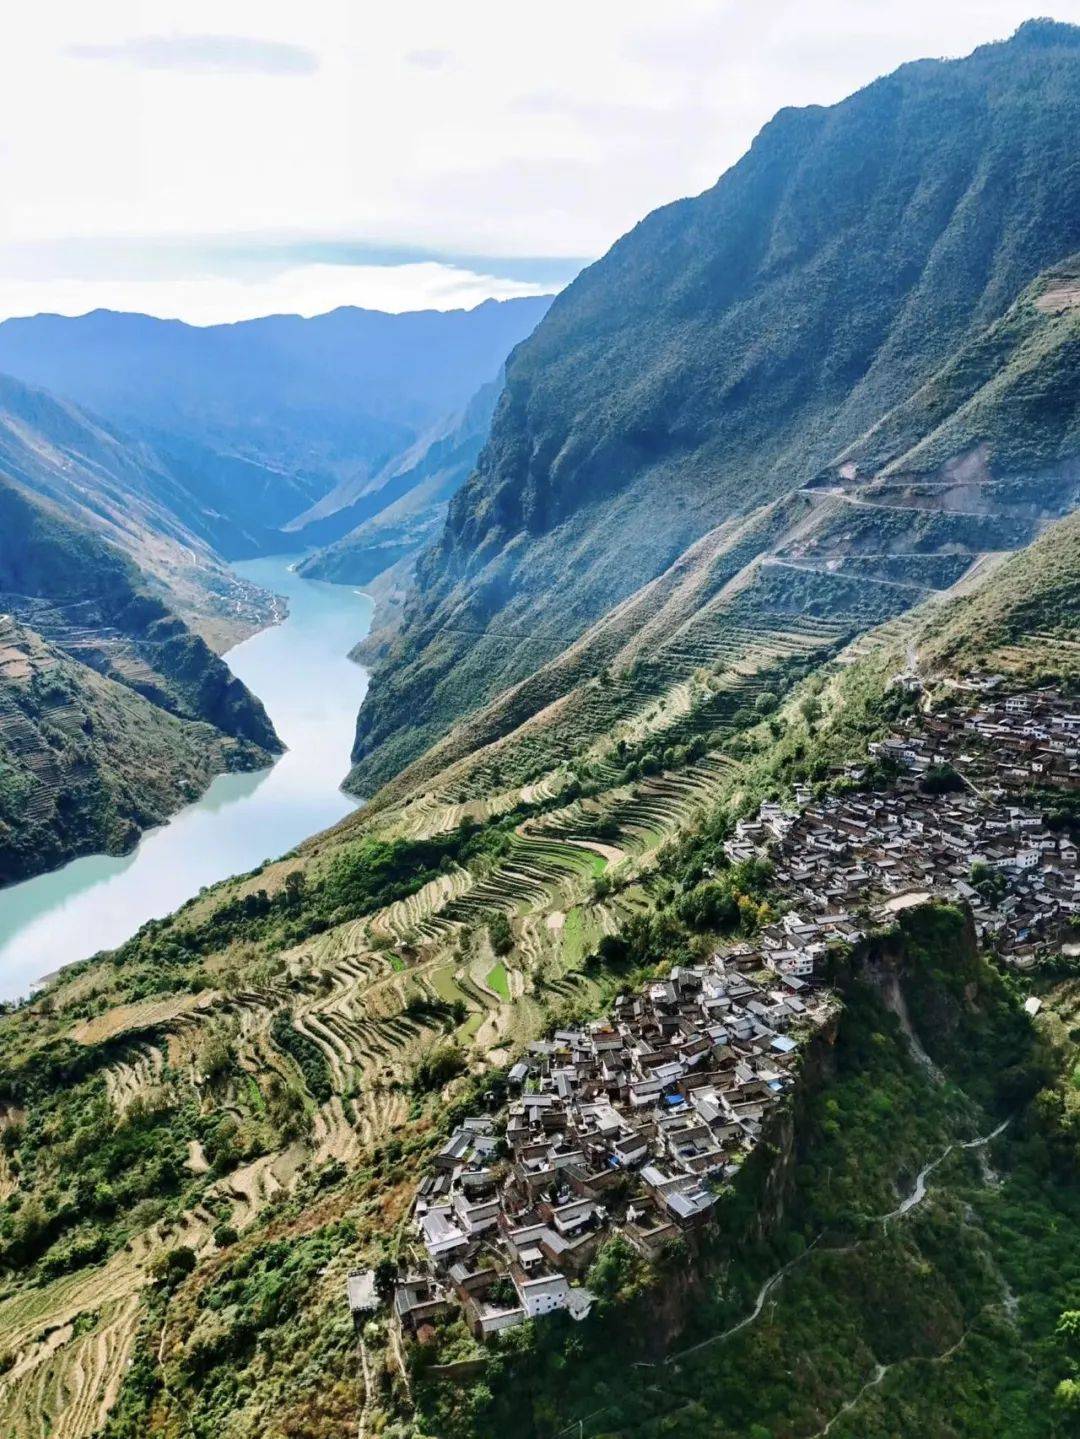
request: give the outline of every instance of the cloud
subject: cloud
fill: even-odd
[[[408,64],[418,68],[434,71],[446,69],[452,64],[454,57],[451,50],[432,48],[430,49],[416,49],[406,54],[405,59]]]
[[[207,246],[209,260],[239,261],[244,266],[272,266],[281,269],[310,265],[369,266],[395,267],[430,263],[515,283],[537,284],[552,289],[560,289],[596,256],[536,255],[495,255],[398,242],[379,243],[357,238],[326,238],[315,236],[285,238],[255,235]],[[140,240],[139,249],[145,256],[146,244]],[[0,265],[6,249],[0,246]]]
[[[317,52],[302,46],[245,36],[204,34],[135,36],[119,42],[76,44],[65,47],[65,54],[74,59],[120,63],[144,69],[229,74],[256,74],[278,76],[312,75],[321,67]]]

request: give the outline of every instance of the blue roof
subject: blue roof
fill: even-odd
[[[668,1105],[673,1107],[681,1105],[686,1102],[684,1098],[681,1094],[664,1095],[664,1102]]]

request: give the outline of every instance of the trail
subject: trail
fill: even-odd
[[[361,1364],[364,1388],[364,1395],[359,1417],[358,1434],[358,1439],[366,1439],[372,1389],[369,1365],[365,1343],[361,1334],[358,1340],[359,1355]]]
[[[762,1283],[751,1311],[738,1322],[721,1332],[673,1354],[668,1356],[656,1366],[640,1364],[634,1367],[666,1367],[727,1339],[756,1321],[762,1312],[769,1296],[787,1276],[790,1272],[813,1253],[820,1239],[820,1234],[803,1253],[779,1268]],[[989,1134],[967,1141],[953,1142],[919,1171],[912,1191],[895,1209],[884,1215],[872,1216],[872,1222],[880,1222],[885,1230],[890,1222],[909,1213],[926,1199],[928,1178],[956,1149],[971,1150],[985,1147],[1001,1134],[1011,1121],[1011,1117],[1005,1119]],[[847,1249],[830,1246],[822,1252],[835,1254],[844,1253]]]
[[[876,1363],[870,1378],[861,1387],[853,1397],[844,1403],[823,1428],[815,1432],[809,1439],[824,1439],[842,1418],[856,1408],[869,1391],[879,1386],[889,1372],[905,1365],[921,1363],[937,1365],[947,1362],[963,1345],[971,1333],[975,1323],[974,1319],[965,1328],[961,1336],[939,1354],[932,1356],[910,1356],[887,1365]],[[975,1318],[981,1317],[985,1308]]]
[[[816,1432],[812,1439],[824,1439],[839,1420],[859,1404],[868,1391],[880,1385],[891,1367],[877,1363],[870,1379],[866,1381],[856,1394],[844,1404],[822,1429]]]
[[[712,1345],[723,1341],[750,1325],[760,1316],[769,1295],[782,1281],[792,1269],[805,1260],[813,1250],[821,1236],[819,1235],[803,1253],[783,1266],[766,1279],[760,1288],[753,1309],[742,1319],[724,1331],[665,1358],[661,1363],[665,1368]]]
[[[925,1198],[927,1190],[926,1182],[929,1177],[953,1151],[958,1149],[969,1150],[981,1148],[990,1143],[1003,1132],[1010,1122],[1008,1117],[989,1134],[969,1141],[955,1142],[947,1146],[937,1158],[927,1164],[918,1173],[913,1190],[896,1208],[886,1214],[872,1217],[877,1222],[881,1222],[885,1230],[892,1220],[908,1213]]]

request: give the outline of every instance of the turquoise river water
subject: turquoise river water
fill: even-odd
[[[250,638],[226,654],[228,666],[261,699],[288,751],[273,767],[256,772],[218,776],[200,799],[177,813],[167,824],[146,833],[133,853],[120,857],[98,855],[77,859],[54,871],[0,891],[0,998],[19,998],[47,973],[128,939],[148,919],[165,915],[206,886],[287,851],[299,841],[342,818],[357,803],[339,788],[348,768],[357,711],[367,689],[367,672],[346,657],[350,649],[369,629],[373,602],[350,588],[307,580],[292,572],[288,558],[269,558],[235,564],[237,573],[288,598],[287,620]]]

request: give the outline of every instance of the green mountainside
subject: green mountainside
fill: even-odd
[[[22,879],[83,853],[121,853],[132,847],[143,829],[162,823],[181,805],[198,797],[215,774],[230,769],[263,765],[269,757],[264,749],[226,735],[208,723],[180,717],[122,683],[75,660],[8,616],[0,620],[0,884]]]
[[[157,822],[200,790],[216,771],[264,765],[281,747],[263,707],[204,642],[148,588],[139,570],[121,551],[60,513],[49,501],[31,499],[22,489],[0,478],[0,613],[3,617],[5,663],[0,669],[0,874],[5,880],[37,872],[77,853],[129,848],[142,826]]]
[[[1076,516],[1047,526],[1031,550],[978,571],[845,646],[777,651],[756,670],[737,662],[691,688],[677,683],[633,719],[586,727],[567,757],[545,758],[529,725],[397,796],[387,795],[279,862],[215,886],[109,955],[67,969],[42,994],[0,1019],[0,1352],[0,1426],[20,1439],[141,1439],[152,1434],[256,1439],[341,1439],[358,1431],[455,1437],[521,1432],[553,1439],[569,1424],[589,1435],[792,1435],[973,1438],[993,1432],[1052,1439],[1069,1432],[1080,1217],[1075,1200],[1076,975],[1066,957],[1021,976],[977,952],[965,914],[946,905],[913,910],[834,963],[843,1013],[807,1056],[795,1104],[732,1191],[703,1249],[674,1249],[653,1267],[613,1250],[590,1279],[601,1301],[582,1326],[546,1319],[480,1349],[454,1325],[400,1357],[384,1311],[366,1326],[362,1361],[344,1295],[348,1272],[408,1252],[413,1187],[452,1124],[500,1098],[506,1068],[530,1038],[605,1010],[615,993],[752,932],[786,905],[767,877],[730,867],[720,847],[733,819],[803,783],[831,785],[914,705],[889,677],[914,662],[936,705],[972,665],[1015,666],[1017,681],[1078,683]],[[924,1202],[885,1224],[921,1171],[932,1164]],[[668,588],[672,612],[695,612],[693,571]],[[1044,1004],[1035,1027],[1020,1007],[1030,993]],[[735,914],[701,903],[714,890],[727,894]],[[995,1130],[1010,1124],[982,1149],[954,1147]],[[588,680],[602,712],[607,685]]]
[[[784,657],[819,658],[864,628],[898,614],[1034,539],[1045,526],[1080,502],[1080,439],[1074,434],[1079,393],[1074,380],[1080,310],[1062,298],[1072,293],[1076,265],[1071,261],[1040,276],[1000,321],[979,332],[919,390],[801,489],[710,530],[665,570],[591,625],[573,644],[443,733],[446,715],[469,709],[488,650],[457,659],[411,726],[395,728],[354,774],[360,787],[385,779],[377,803],[399,795],[459,758],[473,770],[484,749],[525,728],[532,737],[531,765],[569,754],[589,735],[598,739],[613,721],[633,723],[675,689],[684,698],[666,717],[672,723],[706,676],[719,689],[707,703],[735,708],[767,681],[759,674]],[[388,653],[390,670],[408,640],[407,630],[364,652],[379,661]],[[431,654],[447,655],[456,641],[454,631],[431,642]],[[374,719],[361,712],[360,733],[379,722],[377,702]]]
[[[1080,181],[1070,155],[1080,107],[1080,31],[1050,22],[1030,22],[1008,42],[983,47],[965,60],[909,64],[834,107],[781,112],[712,190],[649,215],[558,297],[532,337],[513,353],[492,430],[475,473],[454,498],[442,538],[422,557],[400,634],[376,675],[358,727],[353,785],[369,794],[463,715],[552,660],[573,637],[664,571],[714,526],[814,483],[898,407],[918,430],[921,389],[944,371],[940,399],[958,409],[955,435],[937,434],[934,453],[956,457],[956,441],[997,397],[973,390],[979,368],[1013,365],[1011,398],[1037,420],[1038,398],[1026,401],[1022,372],[1039,358],[1022,333],[1032,317],[994,329],[1036,276],[1080,250]],[[950,362],[983,336],[970,373],[948,375]],[[1070,346],[1047,359],[1067,381]],[[1057,453],[1070,442],[1068,426],[1046,442]],[[1002,466],[1019,459],[999,446]]]

